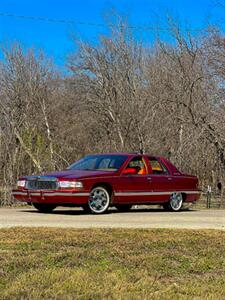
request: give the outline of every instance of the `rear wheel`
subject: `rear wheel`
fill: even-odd
[[[183,197],[181,193],[177,193],[175,192],[171,194],[169,202],[164,204],[163,207],[167,210],[176,212],[181,210],[183,203]]]
[[[106,212],[110,204],[111,198],[111,196],[109,192],[105,187],[101,186],[96,186],[98,187],[93,188],[91,192],[90,193],[88,201],[88,209],[91,213],[96,214],[100,214]],[[85,210],[87,211],[87,206]]]
[[[32,203],[32,204],[39,212],[44,213],[49,213],[53,211],[56,207],[57,206],[49,204],[37,203]]]
[[[126,204],[124,205],[118,205],[114,206],[116,207],[118,211],[125,212],[129,211],[132,207],[132,205]]]

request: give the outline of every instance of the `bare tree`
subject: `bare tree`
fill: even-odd
[[[117,150],[146,148],[143,127],[143,122],[147,122],[147,118],[142,116],[148,114],[148,102],[144,91],[146,83],[144,76],[144,56],[142,46],[137,44],[134,40],[129,30],[124,24],[120,23],[117,30],[113,27],[110,37],[102,37],[100,45],[95,47],[84,43],[80,43],[80,51],[78,55],[70,57],[69,64],[70,69],[73,73],[74,78],[79,78],[82,85],[82,91],[87,108],[92,116],[97,119],[99,130],[99,134],[105,137],[104,147]]]

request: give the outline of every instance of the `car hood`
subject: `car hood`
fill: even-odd
[[[45,176],[50,176],[55,177],[59,179],[65,178],[66,179],[79,179],[92,177],[111,176],[116,171],[104,171],[98,170],[100,171],[82,170],[66,170],[62,171],[56,171],[48,173],[42,174]]]

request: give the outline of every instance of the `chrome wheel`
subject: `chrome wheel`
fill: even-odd
[[[170,198],[170,200],[169,205],[171,210],[174,211],[179,211],[181,209],[183,202],[183,198],[181,193],[173,193]]]
[[[91,212],[94,213],[99,214],[104,212],[108,209],[110,202],[110,196],[108,192],[105,188],[101,187],[95,187],[91,192],[89,197],[88,204],[89,207]]]

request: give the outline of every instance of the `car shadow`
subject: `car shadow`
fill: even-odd
[[[42,213],[35,209],[26,209],[20,210],[20,211],[28,213],[35,213],[49,215],[93,215],[90,213],[88,213],[79,208],[75,209],[71,208],[63,208],[59,207],[54,210],[54,211],[47,213]],[[131,210],[124,212],[119,211],[115,208],[111,208],[106,212],[102,215],[120,214],[135,213],[141,212],[142,213],[160,213],[164,212],[165,214],[170,213],[175,213],[173,212],[169,212],[163,209],[158,207],[154,208],[150,207],[152,208],[132,208]],[[182,210],[177,213],[187,212],[189,213],[197,211],[197,209],[191,208],[183,208]]]

